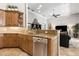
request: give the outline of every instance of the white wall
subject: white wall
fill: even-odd
[[[0,9],[4,9],[5,10],[7,6],[7,3],[0,3]]]
[[[23,16],[23,22],[24,20],[23,26],[25,26],[25,4],[23,3],[0,3],[0,9],[4,9],[3,10],[7,9],[7,5],[13,5],[18,7],[18,10],[24,13]]]
[[[71,14],[78,13],[79,13],[79,3],[71,3],[69,7],[71,12],[70,11]]]
[[[5,9],[3,10],[7,9],[7,5],[13,5],[18,7],[18,10],[24,12],[25,8],[25,4],[23,3],[0,3],[0,9]]]

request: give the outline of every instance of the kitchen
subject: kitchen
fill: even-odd
[[[0,30],[0,49],[3,50],[3,53],[0,54],[0,55],[7,56],[13,56],[11,55],[16,56],[14,55],[18,56],[20,55],[23,56],[21,55],[27,56],[25,55],[30,56],[58,56],[59,54],[59,45],[58,47],[59,43],[58,41],[59,37],[59,31],[53,30],[51,30],[51,27],[46,24],[46,20],[45,20],[46,18],[36,13],[35,14],[39,15],[42,19],[39,21],[38,22],[37,17],[35,21],[32,20],[30,23],[31,18],[29,18],[29,14],[30,16],[29,12],[30,12],[34,13],[35,12],[31,12],[35,10],[30,11],[32,10],[28,10],[31,8],[28,8],[27,4],[23,3],[10,3],[12,4],[8,3],[10,4],[6,3],[1,3],[0,6],[0,27],[1,25]],[[13,53],[13,51],[16,51],[16,49],[9,52],[9,49],[14,49],[12,48],[16,48],[21,50],[21,53],[24,52],[24,54],[19,54],[20,52],[20,51],[16,53],[17,52]],[[32,26],[31,24],[33,21],[33,24],[37,24],[38,25]],[[43,22],[41,20],[44,19]],[[4,49],[5,49],[7,50],[4,51]],[[4,52],[6,51],[7,53]],[[40,25],[41,24],[43,25]]]

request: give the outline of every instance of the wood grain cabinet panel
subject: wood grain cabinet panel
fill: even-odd
[[[2,10],[0,10],[0,26],[4,26],[5,24],[5,12]]]
[[[27,36],[28,38],[28,50],[30,55],[33,55],[33,43],[32,36]]]
[[[20,48],[25,51],[28,52],[28,43],[27,36],[25,35],[19,35],[19,48]]]
[[[4,34],[2,35],[1,33],[0,38],[0,48],[5,48],[3,47],[10,48],[8,47],[12,48],[11,47],[15,48],[16,47],[20,48],[26,52],[27,53],[31,55],[33,55],[33,40],[31,35],[27,35],[19,34],[21,35],[10,33],[6,34]],[[47,46],[48,50],[47,48],[47,54],[48,56],[52,56],[57,55],[58,52],[57,47],[57,38],[51,38],[53,39],[48,39],[48,46],[47,44],[48,48]]]
[[[19,34],[19,35],[15,33],[16,34],[11,33],[7,33],[2,35],[1,33],[0,38],[0,48],[7,47],[7,48],[11,47],[9,48],[14,47],[15,48],[16,47],[20,48],[26,52],[27,53],[31,55],[33,55],[33,40],[31,35],[27,35]],[[48,39],[48,44],[47,47],[48,45],[47,49],[48,47],[47,51],[48,49],[47,54],[49,56],[57,55],[57,51],[58,53],[57,48],[57,38],[53,38],[51,39],[52,38]]]
[[[57,39],[53,38],[54,39],[48,39],[48,50],[47,55],[50,56],[57,56],[58,52],[57,51]]]
[[[4,47],[18,47],[18,38],[17,34],[4,34]]]
[[[33,55],[33,45],[32,36],[28,35],[19,35],[20,38],[19,43],[19,47],[23,50],[31,55]]]
[[[0,26],[18,26],[22,27],[23,25],[23,13],[19,11],[6,10],[1,10],[0,8],[0,23],[1,21]]]
[[[3,34],[0,34],[0,48],[3,48]]]
[[[28,50],[26,48],[27,44],[26,46],[26,40],[24,36],[22,36],[23,38],[21,40],[21,47],[24,51]]]
[[[20,15],[16,12],[14,12],[6,11],[5,16],[5,20],[6,18],[5,23],[6,21],[6,26],[18,26],[18,15]]]
[[[22,45],[22,38],[23,40],[22,35],[18,35],[18,42],[19,48],[23,48],[21,47]]]

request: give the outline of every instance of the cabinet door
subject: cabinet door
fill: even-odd
[[[12,23],[11,21],[12,25],[13,26],[17,26],[18,24],[18,20],[19,14],[16,12],[12,12]]]
[[[18,40],[17,37],[18,39],[17,34],[4,34],[4,47],[18,47]]]
[[[27,36],[28,38],[27,37],[28,43],[28,50],[30,55],[33,55],[33,43],[32,36]]]
[[[25,45],[26,47],[26,42],[24,38],[22,38],[21,41],[21,49],[26,50]]]
[[[18,44],[20,49],[22,45],[22,38],[23,40],[22,35],[18,35]]]
[[[25,38],[25,50],[28,54],[29,52],[27,51],[29,51],[28,47],[29,49],[29,42],[27,38],[29,37],[25,36],[24,40]]]
[[[8,34],[4,34],[4,38],[3,42],[4,40],[4,45],[2,46],[6,47],[9,47],[9,39],[7,35]]]
[[[4,47],[3,46],[3,34],[0,34],[0,48]]]
[[[11,13],[7,12],[5,14],[5,25],[7,26],[11,25],[12,20],[11,22],[12,19],[12,17]]]
[[[0,10],[0,26],[4,26],[5,24],[5,12],[2,10]]]
[[[5,20],[6,26],[17,26],[18,24],[18,16],[19,16],[17,12],[6,11],[5,16]]]
[[[21,36],[23,37],[22,44],[22,49],[28,53],[29,53],[28,50],[28,44],[29,42],[27,38],[29,38],[25,35]]]
[[[28,49],[28,43],[27,36],[25,35],[19,35],[19,47],[23,50],[27,52],[29,51],[27,51]]]
[[[28,54],[33,55],[33,45],[32,36],[26,35],[19,35],[20,39],[19,40],[19,47],[27,53],[30,53]]]
[[[57,39],[55,38],[51,38],[53,39],[48,39],[48,56],[57,56],[57,51],[58,53],[57,48]]]

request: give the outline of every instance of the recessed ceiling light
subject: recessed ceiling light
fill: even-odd
[[[40,9],[42,6],[43,5],[39,5]]]
[[[39,9],[43,6],[41,4],[40,4],[37,9]]]
[[[40,13],[42,11],[37,11]]]

